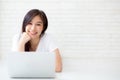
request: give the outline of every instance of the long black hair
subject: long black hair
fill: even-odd
[[[31,21],[35,16],[38,16],[42,19],[43,23],[43,31],[41,33],[40,37],[43,36],[48,26],[48,20],[46,14],[45,15],[44,11],[37,9],[33,9],[31,10],[25,15],[22,26],[22,33],[25,32],[26,27]],[[31,45],[29,40],[25,45],[25,51],[30,51]]]

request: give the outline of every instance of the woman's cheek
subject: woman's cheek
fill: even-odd
[[[29,30],[26,26],[26,30],[24,31],[29,32]]]

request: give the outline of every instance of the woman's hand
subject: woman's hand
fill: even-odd
[[[20,43],[23,44],[25,44],[32,38],[25,32],[24,31],[20,39]]]
[[[23,52],[25,51],[25,45],[31,38],[26,32],[22,32],[24,33],[22,34],[20,39],[19,42],[18,47],[18,51]]]

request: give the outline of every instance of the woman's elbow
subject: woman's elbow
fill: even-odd
[[[59,67],[56,67],[55,71],[58,72],[62,72],[62,66],[57,66]]]

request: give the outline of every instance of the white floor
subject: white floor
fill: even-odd
[[[10,78],[7,72],[6,67],[4,64],[4,61],[0,61],[0,80],[120,80],[120,58],[78,58],[80,59],[74,58],[67,58],[63,59],[63,72],[61,73],[56,73],[56,78],[54,79],[14,79]]]

